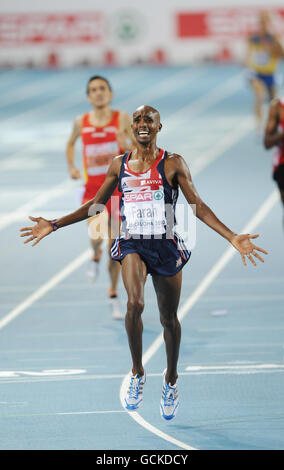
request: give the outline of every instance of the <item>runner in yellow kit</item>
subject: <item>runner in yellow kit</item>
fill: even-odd
[[[284,57],[284,50],[277,36],[272,31],[271,23],[269,15],[266,11],[259,14],[259,26],[257,31],[248,38],[247,49],[246,64],[250,71],[249,76],[250,83],[252,87],[255,102],[254,109],[258,129],[261,129],[263,113],[263,102],[266,96],[271,100],[275,97],[276,89],[275,73],[278,67],[279,59]]]

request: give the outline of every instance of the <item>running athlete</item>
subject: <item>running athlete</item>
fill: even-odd
[[[277,36],[271,32],[271,27],[270,18],[267,12],[262,11],[259,15],[259,30],[250,36],[247,43],[247,51],[246,64],[250,71],[249,77],[254,95],[255,104],[254,107],[258,129],[261,129],[262,119],[262,105],[266,94],[271,101],[275,97],[276,89],[275,74],[278,64],[279,58],[284,58],[284,50]]]
[[[76,141],[80,135],[83,145],[83,164],[85,187],[82,204],[93,198],[103,183],[109,166],[114,157],[132,147],[133,139],[130,116],[124,112],[112,110],[110,106],[113,95],[110,83],[106,78],[99,76],[93,76],[88,80],[87,91],[88,101],[92,104],[93,110],[75,119],[72,132],[67,144],[66,154],[71,178],[76,179],[81,178],[81,173],[74,165]],[[111,211],[110,203],[106,205],[106,210],[99,216],[89,220],[89,232],[94,253],[93,258],[90,262],[87,272],[89,279],[93,281],[97,278],[102,251],[101,245],[106,236],[109,240],[109,249],[115,235],[111,231],[111,226],[114,230],[114,218],[119,224],[119,209]],[[110,257],[108,266],[110,279],[109,296],[113,318],[118,319],[124,318],[120,311],[120,307],[117,296],[117,286],[119,278],[120,268]],[[119,196],[117,188],[114,193]]]
[[[274,155],[273,162],[273,178],[276,182],[278,186],[282,202],[284,207],[284,98],[280,98],[273,101],[270,106],[268,119],[265,131],[264,141],[264,145],[266,149],[270,149],[276,146],[276,151]]]
[[[28,237],[25,243],[33,241],[32,247],[53,231],[85,219],[91,215],[102,210],[100,204],[107,204],[118,183],[121,194],[122,233],[114,242],[112,248],[112,257],[122,264],[122,276],[128,297],[125,323],[132,360],[132,374],[129,379],[129,387],[125,397],[125,409],[136,410],[141,406],[146,375],[142,362],[142,337],[143,325],[141,316],[144,308],[144,290],[147,274],[151,274],[156,294],[166,348],[167,368],[164,372],[160,408],[161,417],[169,421],[175,417],[179,404],[177,385],[177,370],[181,333],[181,328],[177,315],[182,279],[182,269],[191,255],[175,231],[175,207],[179,187],[189,204],[194,204],[196,208],[196,216],[232,244],[239,251],[245,266],[247,258],[254,266],[257,260],[264,261],[257,251],[267,254],[265,250],[256,246],[252,242],[258,235],[243,234],[238,235],[225,226],[202,200],[195,189],[188,166],[183,158],[179,155],[167,152],[157,147],[156,138],[162,127],[158,111],[149,106],[141,106],[134,112],[132,128],[136,141],[136,145],[133,151],[117,157],[111,163],[104,183],[94,198],[74,212],[57,220],[51,221],[41,218],[29,217],[36,225],[20,229],[23,237]]]

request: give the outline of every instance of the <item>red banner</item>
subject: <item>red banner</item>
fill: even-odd
[[[217,37],[239,38],[244,37],[256,30],[258,23],[258,13],[260,9],[245,7],[240,8],[217,8],[201,11],[181,12],[177,13],[177,36],[180,38],[200,38]],[[271,16],[271,22],[273,26],[273,31],[277,34],[284,35],[284,9],[268,9]]]
[[[104,36],[105,27],[104,16],[101,12],[93,12],[91,13],[57,14],[32,13],[30,14],[0,14],[0,43],[8,45],[30,44],[53,43],[59,44],[62,43],[94,43],[100,41]]]

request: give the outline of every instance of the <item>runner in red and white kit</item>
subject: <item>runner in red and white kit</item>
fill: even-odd
[[[270,106],[269,114],[267,123],[265,131],[264,141],[264,145],[266,149],[270,149],[276,146],[275,153],[273,159],[273,178],[277,183],[279,189],[282,202],[284,207],[284,98],[280,98],[273,101]]]
[[[81,136],[83,147],[83,169],[85,184],[82,204],[92,199],[103,184],[110,164],[115,156],[131,148],[134,140],[132,134],[130,116],[124,112],[110,109],[110,105],[113,97],[111,86],[106,78],[97,75],[90,78],[87,85],[87,92],[88,100],[93,107],[92,111],[80,116],[75,119],[72,132],[67,144],[66,152],[70,175],[72,179],[81,178],[81,172],[74,166],[76,140]],[[102,254],[101,246],[104,239],[109,238],[109,247],[117,233],[111,233],[111,225],[114,229],[114,219],[119,223],[119,205],[111,211],[110,201],[106,206],[106,210],[101,214],[89,220],[89,232],[94,255],[88,266],[88,278],[94,281],[98,275],[99,262]],[[124,318],[120,311],[117,295],[117,286],[119,277],[120,267],[110,257],[109,264],[110,284],[109,293],[113,317],[117,319]],[[117,188],[114,193],[119,199],[119,193]]]

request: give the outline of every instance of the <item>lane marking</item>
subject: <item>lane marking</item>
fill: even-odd
[[[284,365],[282,364],[256,364],[252,365],[231,365],[209,366],[198,366],[200,365],[190,366],[186,367],[186,371],[194,372],[197,371],[206,371],[233,370],[231,371],[237,370],[241,370],[245,371],[250,370],[256,370],[277,369],[284,369]]]
[[[49,413],[45,413],[17,414],[12,414],[4,415],[0,416],[0,419],[10,418],[17,417],[31,417],[52,416],[65,416],[70,415],[68,416],[77,415],[91,415],[108,414],[125,413],[124,410],[106,410],[104,411],[91,411],[71,412],[65,412]]]
[[[73,412],[63,412],[53,413],[56,415],[74,415],[99,414],[104,414],[119,413],[123,413],[126,411],[122,410],[106,410],[104,411],[91,411]]]
[[[231,245],[221,257],[218,262],[214,265],[180,309],[178,313],[179,320],[182,321],[199,299],[237,252]],[[279,200],[279,192],[275,189],[264,202],[256,213],[240,232],[241,233],[251,233],[256,227],[269,213]],[[164,342],[163,337],[163,331],[161,333],[143,355],[142,360],[144,367],[158,350]],[[160,431],[141,417],[138,412],[128,412],[131,418],[135,420],[140,425],[149,431],[161,437]],[[120,392],[120,400],[123,407],[124,407],[124,397],[127,391],[129,380],[129,375],[131,372],[130,370],[122,382]],[[186,444],[187,443],[180,442],[178,447],[189,449],[187,448],[194,449]],[[171,436],[164,434],[163,439],[171,441]]]
[[[13,377],[18,377],[22,375],[27,376],[37,377],[56,376],[62,376],[71,375],[84,374],[87,372],[86,369],[46,369],[48,370],[36,371],[11,371],[7,370],[3,371],[0,371],[0,378]]]
[[[124,378],[126,374],[96,374],[88,373],[87,368],[75,370],[69,369],[59,369],[39,371],[18,371],[4,370],[0,371],[0,383],[17,383],[53,381],[88,380],[119,380]],[[238,365],[230,365],[210,366],[194,365],[186,367],[184,371],[179,372],[179,376],[211,375],[218,374],[234,375],[235,373],[242,374],[246,374],[251,373],[255,374],[264,373],[284,372],[284,364],[267,364]],[[147,377],[162,377],[162,373],[148,373]]]

